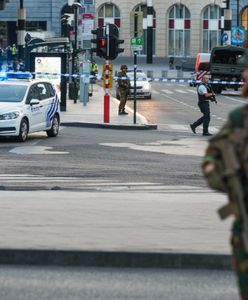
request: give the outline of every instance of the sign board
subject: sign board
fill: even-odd
[[[222,35],[223,46],[226,46],[231,44],[231,31],[225,31]]]
[[[234,45],[239,46],[243,46],[245,41],[245,27],[241,26],[233,26],[231,30],[231,44]]]
[[[133,37],[131,40],[131,49],[134,51],[142,51],[143,49],[143,38],[141,37]]]
[[[226,32],[224,32],[221,36],[221,41],[224,43],[226,43],[228,39],[228,36]]]

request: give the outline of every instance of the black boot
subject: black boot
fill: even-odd
[[[124,115],[128,115],[128,113],[123,110],[122,113]]]
[[[190,124],[190,127],[193,133],[196,134],[196,129],[195,131],[196,128],[192,125],[194,124]]]

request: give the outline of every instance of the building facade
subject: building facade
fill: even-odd
[[[154,11],[153,20],[153,52],[155,56],[160,57],[170,56],[181,57],[190,56],[194,57],[199,52],[209,52],[215,46],[221,44],[221,30],[220,26],[221,10],[221,0],[153,0],[153,7]],[[146,0],[95,0],[94,6],[85,5],[91,1],[87,0],[80,0],[83,8],[79,10],[80,15],[86,12],[93,13],[95,18],[95,27],[103,26],[107,23],[113,23],[118,26],[120,34],[120,38],[125,40],[124,46],[125,52],[121,55],[128,56],[132,55],[130,40],[134,33],[134,14],[137,14],[139,19],[139,33],[144,37],[144,47],[140,54],[146,54],[147,48],[146,40],[147,32],[147,17]],[[66,11],[73,13],[68,7],[68,0],[44,0],[40,1],[24,0],[24,6],[26,10],[26,23],[28,32],[34,31],[52,36],[62,36],[61,28],[62,26],[61,17]],[[10,0],[6,5],[5,9],[0,12],[0,42],[2,47],[16,42],[16,26],[17,14],[20,0]],[[247,0],[230,0],[231,4],[233,18],[232,25],[243,25],[246,29],[246,42],[247,44],[248,16],[248,4]]]

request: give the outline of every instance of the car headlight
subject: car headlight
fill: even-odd
[[[13,112],[2,114],[0,116],[0,120],[9,120],[18,118],[20,114],[20,112],[16,111],[14,112]]]
[[[143,89],[146,90],[150,90],[150,83],[149,82],[145,82],[143,86]]]

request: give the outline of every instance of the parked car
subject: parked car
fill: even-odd
[[[60,122],[60,107],[59,98],[55,91],[53,84],[49,81],[43,80],[33,80],[31,73],[21,74],[17,72],[7,75],[1,72],[0,77],[3,81],[0,81],[0,136],[15,136],[18,141],[25,142],[29,133],[41,131],[45,131],[49,137],[54,137],[58,135]]]
[[[151,99],[152,97],[151,89],[151,85],[145,73],[141,71],[137,71],[136,74],[136,97],[138,98]],[[131,92],[129,98],[129,99],[133,99],[134,97],[134,71],[132,70],[133,71],[129,70],[131,71],[127,71],[127,76],[129,77],[131,86]],[[118,83],[118,80],[116,83],[116,98],[119,99],[120,99]]]

